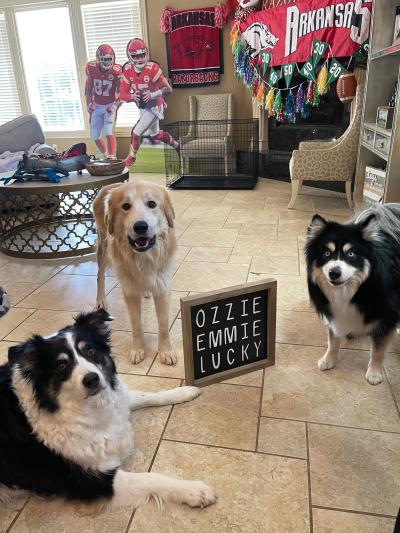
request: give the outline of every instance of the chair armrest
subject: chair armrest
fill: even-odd
[[[336,140],[318,141],[303,141],[299,143],[299,147],[298,149],[302,151],[309,150],[321,150],[328,149],[332,147],[337,143],[339,139],[334,139]]]

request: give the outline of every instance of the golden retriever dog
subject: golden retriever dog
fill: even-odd
[[[169,313],[170,287],[174,269],[174,253],[176,249],[176,239],[174,229],[174,212],[168,192],[165,188],[153,183],[139,181],[134,183],[118,184],[103,187],[92,205],[98,233],[97,252],[98,271],[96,308],[106,308],[105,291],[105,271],[109,262],[116,273],[121,285],[131,324],[133,345],[130,355],[131,361],[136,364],[143,360],[146,352],[144,334],[141,319],[141,304],[144,294],[150,292],[154,300],[158,323],[158,351],[161,363],[171,365],[176,364],[176,357],[173,351],[169,334]]]

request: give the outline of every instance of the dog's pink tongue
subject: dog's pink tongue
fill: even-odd
[[[144,237],[140,238],[135,241],[140,245],[138,246],[143,246],[147,245],[149,239]]]

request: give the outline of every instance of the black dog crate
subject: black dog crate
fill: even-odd
[[[258,120],[248,119],[232,120],[181,121],[166,125],[162,128],[169,132],[179,144],[179,152],[166,144],[164,148],[167,186],[176,189],[253,189],[257,182],[259,171],[259,137]]]

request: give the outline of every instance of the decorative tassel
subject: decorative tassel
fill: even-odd
[[[172,30],[172,19],[173,11],[170,7],[166,7],[162,10],[160,20],[160,29],[161,33],[170,33]]]
[[[310,104],[314,107],[318,107],[320,102],[320,96],[318,86],[316,83],[314,89],[312,104]]]
[[[278,90],[277,94],[274,101],[273,108],[274,113],[278,122],[282,122],[283,120],[283,105],[282,94],[280,90]]]
[[[246,65],[243,77],[245,85],[247,85],[252,91],[252,86],[254,75],[254,71],[252,66],[247,62],[247,58],[245,58],[246,60]]]
[[[290,90],[286,98],[284,115],[287,120],[292,123],[295,123],[296,120],[294,108],[294,104],[292,91]]]
[[[259,78],[255,77],[252,84],[252,94],[255,98],[258,92],[259,84],[258,79]]]
[[[256,100],[259,106],[261,106],[263,105],[264,97],[264,84],[260,82],[258,92],[257,90]]]
[[[236,25],[234,24],[233,23],[230,33],[230,43],[232,48],[232,52],[234,52],[236,45],[239,39],[239,33]]]
[[[225,25],[225,6],[224,6],[220,3],[218,3],[215,7],[215,15],[214,19],[215,23],[215,27],[222,29]]]
[[[314,83],[311,81],[310,80],[308,86],[307,90],[306,101],[308,104],[312,104],[314,95]]]
[[[311,105],[304,101],[304,104],[301,110],[301,117],[304,119],[308,119],[310,115],[311,109]]]
[[[325,63],[319,72],[317,79],[317,84],[319,95],[323,95],[327,93],[329,88],[329,86],[327,82],[328,78],[328,71],[327,64]]]
[[[275,92],[273,88],[270,88],[267,94],[265,102],[265,108],[268,112],[268,116],[271,117],[274,115],[274,106]]]
[[[296,113],[301,113],[301,111],[304,105],[305,97],[305,92],[303,84],[302,83],[298,89],[296,99]]]

